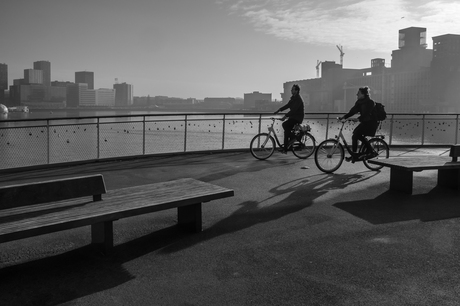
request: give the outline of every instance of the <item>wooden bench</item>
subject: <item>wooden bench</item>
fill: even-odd
[[[86,176],[0,187],[0,243],[90,225],[91,229],[91,243],[101,248],[105,253],[113,247],[113,221],[123,218],[169,209],[177,208],[178,214],[178,225],[194,232],[199,232],[202,228],[202,203],[217,199],[234,196],[233,190],[189,178],[185,178],[166,182],[123,188],[107,192],[102,174]]]
[[[460,145],[455,145],[451,147],[449,157],[437,156],[422,156],[400,157],[391,157],[387,159],[382,159],[370,160],[367,162],[391,168],[390,169],[390,190],[395,190],[404,192],[412,195],[413,183],[413,172],[419,172],[425,170],[438,170],[437,185],[441,187],[447,187],[460,189],[460,162],[457,161],[457,158],[460,154]]]

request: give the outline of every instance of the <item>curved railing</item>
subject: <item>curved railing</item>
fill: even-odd
[[[147,155],[205,151],[240,150],[247,150],[251,139],[256,134],[267,129],[272,113],[172,113],[167,114],[154,114],[76,117],[17,120],[0,120],[0,154],[1,158],[0,169],[8,169],[44,165],[143,156]],[[380,133],[386,135],[389,144],[407,146],[450,145],[458,142],[459,132],[459,114],[389,114],[387,119],[382,123]],[[318,142],[334,136],[339,127],[335,118],[343,114],[331,113],[306,114],[304,122],[311,126],[312,133]],[[350,138],[354,126],[350,125],[344,130],[346,137]],[[279,122],[276,127],[277,133],[282,137],[282,128]]]

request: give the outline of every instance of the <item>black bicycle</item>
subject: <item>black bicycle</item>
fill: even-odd
[[[319,144],[315,154],[315,163],[320,170],[326,173],[331,173],[339,169],[345,158],[345,154],[344,145],[350,155],[353,155],[343,135],[343,129],[346,122],[356,122],[356,119],[348,119],[346,120],[342,120],[342,125],[340,129],[339,134],[335,136],[335,138],[325,140]],[[366,146],[362,143],[359,149],[359,156],[363,156],[361,160],[368,169],[376,171],[382,168],[384,166],[369,163],[368,159],[374,158],[376,159],[389,158],[389,146],[384,140],[384,135],[377,135],[370,138],[366,138],[373,149],[373,152],[366,152]],[[343,144],[342,146],[341,140]]]
[[[291,150],[295,156],[302,159],[306,159],[313,154],[316,148],[316,140],[310,133],[311,127],[307,124],[298,124],[294,126],[292,132],[295,138],[289,142],[287,150]],[[276,143],[280,148],[282,147],[275,132],[274,126],[275,120],[282,120],[277,118],[269,118],[272,120],[272,124],[268,127],[269,133],[259,133],[250,141],[250,153],[257,159],[264,160],[272,156],[276,148]]]

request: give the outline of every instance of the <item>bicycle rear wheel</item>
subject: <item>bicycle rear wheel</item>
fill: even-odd
[[[311,134],[307,133],[306,133],[304,134],[303,134],[300,140],[292,145],[291,149],[294,155],[301,159],[305,159],[309,157],[314,153],[316,146],[316,142],[314,138]]]
[[[379,138],[373,138],[369,140],[369,142],[371,146],[377,155],[371,159],[385,159],[389,157],[389,147],[388,145],[383,139]],[[375,171],[379,170],[384,166],[373,164],[368,162],[367,159],[364,159],[363,162],[366,167],[371,170]]]
[[[267,133],[260,133],[253,138],[250,143],[250,151],[253,156],[257,159],[262,160],[264,160],[268,158],[274,153],[275,149],[275,142],[272,136],[271,136]]]
[[[344,149],[341,143],[334,139],[329,139],[320,143],[317,148],[315,152],[315,162],[318,169],[326,173],[331,173],[335,171],[340,167],[343,162],[345,156]]]

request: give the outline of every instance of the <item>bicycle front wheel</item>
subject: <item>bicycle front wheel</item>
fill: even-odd
[[[326,173],[331,173],[337,170],[341,165],[344,159],[345,154],[344,149],[341,143],[334,139],[329,139],[320,143],[317,148],[315,152],[315,162],[318,169]]]
[[[268,158],[274,153],[275,149],[275,142],[272,136],[271,136],[267,133],[260,133],[253,138],[250,143],[250,151],[253,156],[257,159],[262,160],[264,160]]]
[[[292,145],[291,149],[294,155],[301,159],[305,159],[309,157],[314,153],[316,146],[316,142],[314,138],[311,134],[307,133],[306,133],[301,137],[300,141],[297,142]]]
[[[373,138],[369,140],[370,144],[377,156],[372,158],[373,159],[385,159],[389,157],[389,147],[387,143],[382,139],[378,138]],[[380,170],[383,166],[370,163],[365,159],[364,158],[363,162],[366,167],[371,170],[375,171]]]

